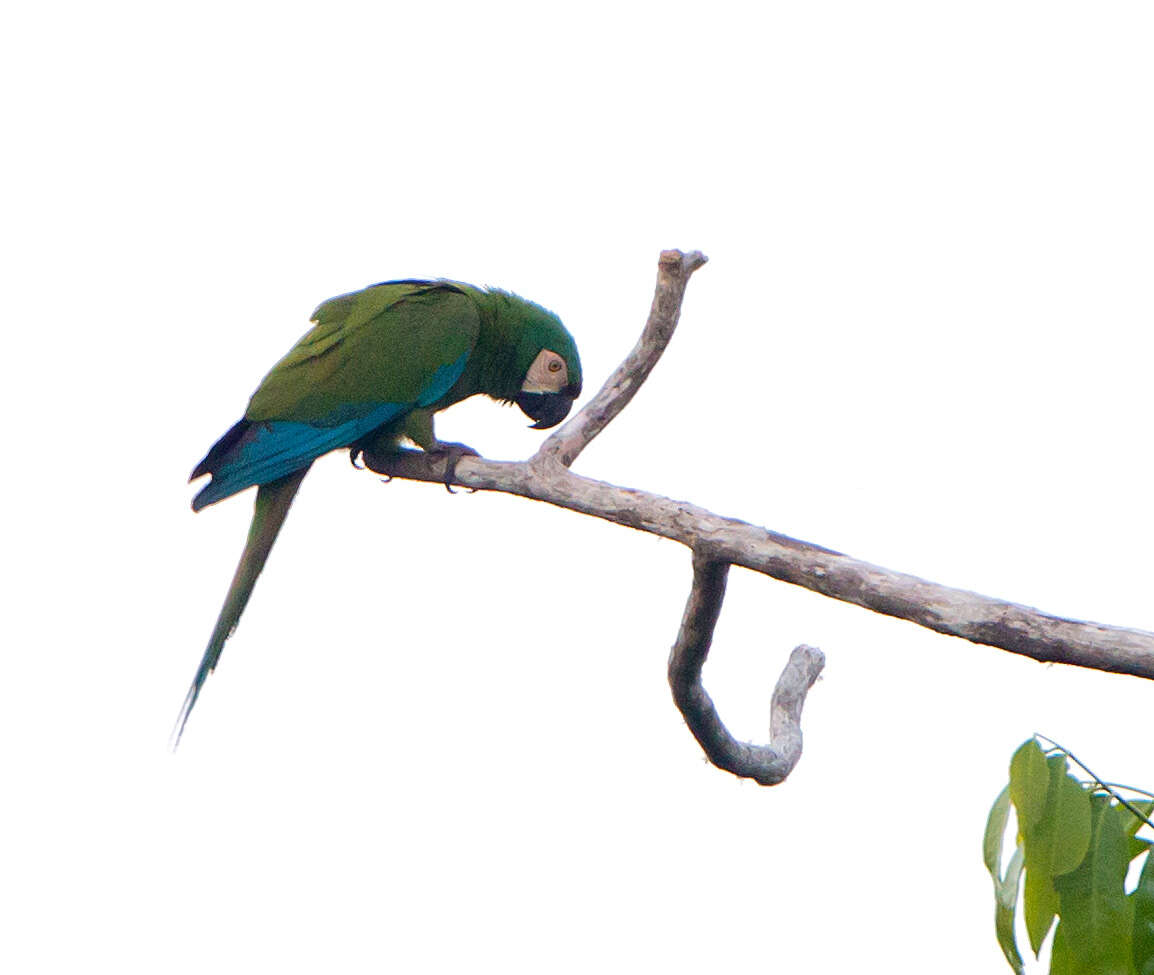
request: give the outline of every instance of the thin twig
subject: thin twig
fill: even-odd
[[[1154,799],[1154,792],[1122,783],[1111,782],[1107,782],[1099,780],[1102,786],[1118,789],[1123,789],[1129,792],[1137,793],[1139,795],[1144,796],[1150,799]]]

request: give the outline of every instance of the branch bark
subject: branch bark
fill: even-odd
[[[470,456],[458,461],[453,483],[472,489],[501,491],[556,505],[680,542],[707,564],[738,565],[798,586],[942,633],[1046,662],[1063,663],[1154,680],[1154,634],[1058,617],[1024,606],[957,589],[884,568],[735,519],[722,517],[692,504],[574,474],[568,468],[587,445],[622,410],[651,371],[675,332],[687,280],[707,259],[698,252],[665,251],[660,257],[654,303],[636,347],[586,406],[547,440],[532,458],[524,462],[498,462]],[[363,456],[368,468],[387,476],[444,483],[446,462],[416,450]],[[761,781],[763,755],[748,762],[735,761],[723,769]],[[710,748],[726,749],[723,738],[702,745],[714,761]]]

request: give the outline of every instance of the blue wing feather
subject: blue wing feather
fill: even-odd
[[[196,511],[254,485],[266,483],[304,467],[323,454],[351,443],[409,410],[405,404],[383,404],[363,417],[328,427],[290,421],[265,421],[249,423],[232,446],[227,455],[212,472],[212,480],[194,498],[192,508]]]
[[[455,361],[438,367],[423,391],[417,399],[415,405],[421,408],[429,407],[445,396],[460,377],[463,372],[470,353],[466,351],[459,356]]]
[[[414,403],[384,403],[365,406],[348,406],[324,425],[285,420],[241,421],[218,442],[194,471],[193,478],[210,472],[212,479],[194,498],[192,508],[196,511],[254,485],[264,484],[301,469],[323,454],[352,444],[381,426],[401,418],[416,408],[425,408],[435,403],[447,394],[464,370],[469,353],[464,353],[453,362],[437,368],[426,387]]]

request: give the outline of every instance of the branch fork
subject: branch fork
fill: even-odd
[[[669,664],[669,680],[676,704],[710,761],[723,770],[772,786],[786,779],[801,755],[800,712],[806,696],[825,663],[817,649],[800,645],[793,652],[772,696],[769,745],[738,743],[725,728],[701,682],[701,671],[721,608],[729,565],[734,565],[942,633],[1033,658],[1154,679],[1154,634],[1051,616],[1035,609],[944,586],[875,565],[735,519],[725,518],[691,504],[573,474],[569,468],[589,443],[622,411],[650,373],[674,334],[689,277],[707,261],[700,252],[665,251],[660,256],[654,301],[639,342],[591,400],[543,443],[532,459],[521,462],[500,462],[472,456],[460,457],[450,482],[467,488],[505,492],[563,507],[683,543],[693,552],[693,585]],[[367,468],[386,476],[445,484],[447,460],[415,450],[384,454],[364,453]]]

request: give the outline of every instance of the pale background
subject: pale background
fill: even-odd
[[[1034,663],[875,615],[736,570],[706,680],[736,734],[763,739],[771,684],[796,642],[820,645],[829,663],[805,713],[806,754],[786,785],[765,790],[709,768],[670,702],[663,670],[690,581],[687,553],[677,545],[527,501],[379,480],[335,453],[310,473],[246,615],[173,757],[165,743],[244,541],[250,494],[193,516],[186,472],[241,413],[259,378],[299,335],[319,300],[389,277],[441,275],[511,288],[558,311],[579,341],[591,393],[631,346],[645,318],[661,248],[701,248],[712,260],[693,278],[677,338],[635,402],[578,461],[578,472],[670,495],[907,572],[1075,617],[1154,630],[1150,438],[1154,15],[1147,4],[1004,3],[606,4],[39,4],[3,18],[4,538],[0,967],[9,972],[839,972],[1001,972],[980,833],[1014,747],[1035,729],[1063,741],[1107,777],[1152,786],[1150,683]],[[541,440],[520,413],[477,400],[447,413],[439,431],[496,458],[525,458]]]

